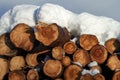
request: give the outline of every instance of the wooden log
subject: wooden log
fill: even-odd
[[[81,80],[94,80],[92,75],[88,73],[86,74],[81,76],[80,79]]]
[[[25,61],[23,56],[16,56],[12,57],[12,59],[10,61],[10,67],[9,67],[11,71],[18,70],[22,70],[25,66]]]
[[[35,27],[37,31],[35,33],[36,39],[42,43],[46,46],[51,46],[52,47],[59,46],[63,46],[66,42],[70,40],[70,34],[67,30],[66,28],[62,28],[56,24],[55,23],[51,23],[53,24],[38,26],[40,25],[35,26]]]
[[[44,74],[52,78],[54,78],[59,77],[62,73],[63,68],[61,62],[57,60],[47,60],[45,64],[44,65],[43,70]]]
[[[71,61],[70,57],[66,56],[64,56],[61,61],[63,66],[67,67],[68,66],[70,65],[72,61]]]
[[[0,80],[3,80],[4,76],[6,75],[9,70],[9,65],[7,60],[2,58],[0,58]]]
[[[5,33],[1,35],[0,38],[0,55],[12,56],[16,55],[17,51],[14,47],[12,43],[11,45],[11,42],[9,38],[9,34],[7,33]]]
[[[26,56],[26,61],[27,65],[31,66],[29,67],[34,67],[38,65],[39,63],[37,60],[38,55],[43,54],[49,52],[49,50],[45,50],[43,51],[31,54],[28,53]]]
[[[108,54],[108,53],[105,47],[101,45],[97,45],[93,47],[90,52],[90,56],[92,61],[95,61],[99,63],[100,64],[104,63],[107,58]]]
[[[116,38],[112,38],[108,40],[105,42],[105,45],[109,53],[112,54],[116,52],[119,52],[120,50],[120,44],[119,40],[115,39]]]
[[[10,80],[26,80],[26,77],[24,73],[22,72],[24,71],[20,71],[17,70],[10,72],[8,78]]]
[[[64,80],[61,78],[57,78],[54,80]]]
[[[93,76],[94,80],[105,80],[105,77],[101,74],[99,73]]]
[[[74,65],[70,65],[65,69],[64,74],[64,80],[79,80],[81,75],[82,68],[80,66]]]
[[[120,69],[120,61],[117,55],[115,54],[113,55],[112,55],[108,58],[107,62],[107,66],[113,71],[113,70]]]
[[[82,48],[86,50],[90,50],[91,48],[99,43],[97,37],[95,35],[87,34],[82,34],[79,39],[79,43]]]
[[[68,54],[72,54],[76,51],[77,47],[75,43],[72,41],[67,42],[65,43],[63,49],[64,47],[64,51]]]
[[[52,48],[52,57],[57,60],[62,60],[62,59],[65,54],[65,53],[62,47],[61,46],[57,46],[57,47]]]
[[[83,49],[78,49],[73,55],[73,60],[74,62],[78,62],[83,66],[87,65],[91,60],[89,55],[87,51]]]
[[[30,69],[27,74],[27,80],[39,80],[39,75],[37,70],[35,69]]]
[[[116,71],[118,72],[115,72],[112,78],[112,80],[120,80],[120,71]]]
[[[34,45],[35,38],[34,31],[33,29],[26,24],[22,23],[21,23],[19,24],[18,24],[14,27],[10,33],[10,38],[11,42],[15,45],[15,47],[20,48],[24,49],[22,50],[31,51],[33,49]]]

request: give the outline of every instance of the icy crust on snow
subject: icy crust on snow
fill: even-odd
[[[36,19],[35,21],[36,18],[37,10],[39,7],[40,6],[30,5],[19,5],[17,6],[16,6],[11,9],[2,16],[0,20],[0,24],[1,30],[0,31],[0,35],[5,32],[9,32],[13,27],[19,23],[24,23],[30,26],[34,26],[36,22],[35,23]]]
[[[0,20],[0,36],[2,33],[9,32],[16,24],[21,23],[25,23],[29,25],[30,26],[34,26],[37,22],[41,21],[45,22],[49,24],[50,23],[56,23],[62,27],[66,27],[70,32],[71,34],[75,36],[83,34],[91,34],[96,35],[100,43],[100,44],[104,44],[105,41],[111,38],[118,38],[120,41],[120,22],[118,22],[110,18],[101,16],[97,16],[87,13],[76,14],[70,11],[65,9],[62,7],[58,5],[47,3],[48,4],[44,4],[42,7],[34,5],[20,5],[16,6],[12,9],[11,9],[2,16]]]

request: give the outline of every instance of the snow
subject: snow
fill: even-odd
[[[3,33],[11,31],[12,28],[19,23],[24,23],[30,26],[34,26],[36,24],[35,19],[37,18],[35,18],[37,14],[37,9],[38,11],[39,6],[31,5],[19,5],[14,7],[8,11],[1,17],[0,22],[0,27],[1,27],[0,31],[0,35]]]
[[[120,34],[120,22],[118,22],[110,18],[105,17],[101,16],[97,16],[87,13],[80,13],[82,14],[78,15],[79,17],[81,32],[81,34],[91,34],[96,35],[98,39],[100,42],[100,44],[104,44],[105,41],[111,38],[118,38],[120,41],[120,37],[118,37]]]
[[[92,75],[93,76],[99,73],[100,73],[99,70],[96,69],[92,70],[83,69],[82,74],[83,75],[87,74],[88,73]]]
[[[67,10],[61,6],[54,4],[47,3],[42,6],[42,7],[34,5],[19,5],[14,7],[7,12],[1,17],[0,22],[0,36],[2,33],[9,32],[16,24],[21,23],[25,23],[32,27],[38,22],[41,21],[45,22],[49,24],[52,23],[56,23],[62,27],[66,27],[71,34],[75,36],[83,34],[91,34],[96,35],[100,43],[104,45],[104,42],[109,39],[112,38],[118,38],[118,40],[120,40],[120,36],[119,38],[120,32],[120,22],[114,20],[114,19],[102,16],[96,16],[89,13],[84,12],[79,14],[74,13],[68,10]]]
[[[96,61],[94,61],[88,64],[89,67],[96,66],[98,65]]]
[[[72,62],[72,63],[81,67],[83,66],[78,62]]]
[[[77,19],[78,15],[77,17],[77,14],[70,12],[72,11],[67,10],[62,7],[58,5],[48,3],[42,6],[40,11],[38,15],[38,21],[42,21],[48,23],[48,24],[52,23],[56,23],[60,26],[62,27],[66,27],[68,30],[69,31],[74,35],[76,35],[80,33],[81,32],[77,31],[79,28],[79,24],[77,23],[79,23]]]

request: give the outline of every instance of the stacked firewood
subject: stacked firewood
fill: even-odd
[[[120,54],[119,56],[120,48],[120,41],[114,38],[107,40],[104,45],[99,44],[99,41],[95,35],[89,34],[82,34],[79,36],[72,36],[70,32],[65,28],[63,28],[58,25],[54,23],[50,24],[46,24],[46,23],[41,22],[32,28],[26,24],[22,23],[19,24],[14,27],[9,33],[5,33],[0,36],[0,80],[120,80]]]

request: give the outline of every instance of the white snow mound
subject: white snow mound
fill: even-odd
[[[72,12],[58,5],[54,4],[47,3],[42,6],[42,7],[34,5],[21,5],[15,6],[15,7],[11,9],[2,16],[0,20],[0,36],[2,33],[9,32],[16,24],[21,23],[25,23],[32,27],[33,26],[38,22],[41,21],[45,22],[49,24],[52,23],[56,23],[62,27],[66,27],[71,33],[71,34],[75,36],[83,34],[91,34],[96,35],[100,43],[100,44],[104,44],[105,41],[111,38],[118,38],[120,41],[120,22],[114,20],[110,18],[101,16],[97,16],[87,13],[84,12],[80,14],[79,15]]]

